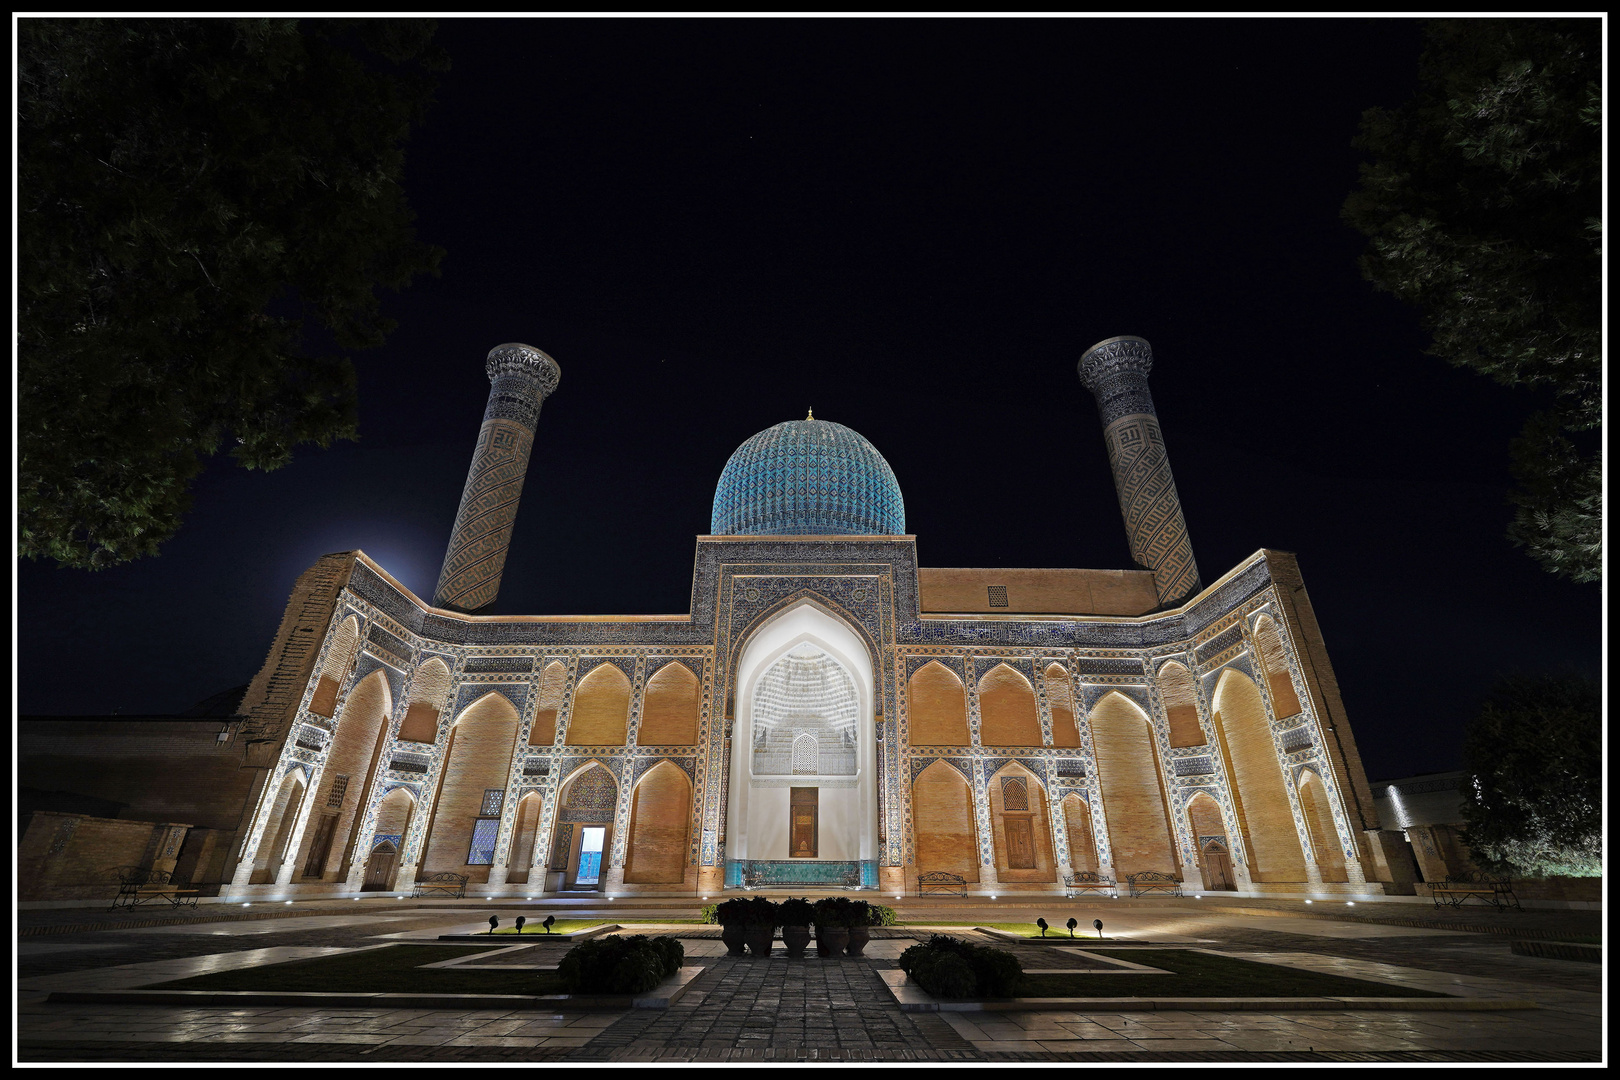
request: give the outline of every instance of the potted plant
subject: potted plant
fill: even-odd
[[[811,937],[810,926],[814,916],[814,908],[806,898],[788,898],[780,904],[779,915],[782,926],[782,937],[789,958],[803,958]]]
[[[834,958],[840,956],[848,945],[849,935],[847,918],[844,909],[850,902],[845,898],[830,897],[817,900],[814,905],[814,915],[818,956],[825,958]]]
[[[845,900],[849,935],[847,955],[857,957],[864,955],[864,950],[870,939],[870,926],[874,924],[874,918],[877,914],[866,900]]]
[[[721,937],[727,948],[728,956],[744,956],[745,930],[748,921],[749,901],[744,898],[733,898],[720,903],[716,910],[716,920],[721,924],[722,932]]]
[[[756,956],[770,956],[776,928],[780,924],[779,907],[776,903],[764,897],[752,897],[745,901],[747,908],[745,916],[744,938],[750,953]]]

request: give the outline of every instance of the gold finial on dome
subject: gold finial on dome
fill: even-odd
[[[813,407],[810,407],[807,411],[807,421],[814,420],[813,411]]]

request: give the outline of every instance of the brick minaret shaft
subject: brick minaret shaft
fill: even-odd
[[[473,613],[490,605],[497,597],[541,406],[560,381],[560,366],[541,350],[513,342],[496,347],[487,355],[486,372],[493,385],[433,602],[435,607]]]
[[[1201,583],[1148,384],[1152,361],[1151,347],[1145,339],[1123,335],[1100,342],[1085,353],[1077,365],[1080,381],[1096,398],[1132,556],[1140,566],[1153,570],[1160,604],[1170,607],[1199,591]]]

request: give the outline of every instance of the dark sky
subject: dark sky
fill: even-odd
[[[1506,541],[1507,444],[1538,401],[1426,356],[1416,313],[1373,291],[1353,265],[1363,241],[1338,218],[1359,160],[1350,143],[1365,107],[1398,105],[1415,91],[1420,25],[1370,20],[573,21],[445,21],[438,37],[455,64],[408,152],[407,187],[424,239],[448,249],[442,273],[387,301],[401,325],[385,347],[358,355],[361,439],[262,475],[218,464],[199,482],[189,523],[158,557],[94,575],[25,562],[20,570],[20,702],[22,714],[164,713],[249,680],[264,660],[294,577],[323,553],[360,547],[425,598],[435,583],[488,390],[482,358],[507,340],[540,346],[561,364],[561,386],[544,407],[497,613],[679,613],[688,611],[694,536],[708,531],[713,488],[729,453],[755,431],[814,412],[865,434],[895,468],[923,566],[1126,568],[1131,564],[1094,405],[1074,374],[1079,354],[1104,337],[1134,333],[1155,347],[1154,394],[1199,566],[1209,582],[1262,546],[1298,552],[1369,775],[1391,777],[1456,767],[1462,726],[1498,673],[1599,667],[1599,590],[1552,579]]]

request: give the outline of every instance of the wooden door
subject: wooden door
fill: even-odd
[[[387,891],[391,886],[397,862],[398,852],[395,846],[390,842],[385,842],[373,851],[368,861],[362,886],[362,891]]]
[[[1209,844],[1204,851],[1204,866],[1206,877],[1206,888],[1212,891],[1235,891],[1235,887],[1229,855],[1225,847],[1217,842]]]
[[[816,858],[818,850],[818,788],[796,788],[790,789],[790,858]]]
[[[1008,817],[1004,819],[1009,869],[1036,869],[1035,849],[1032,818],[1026,816]]]

